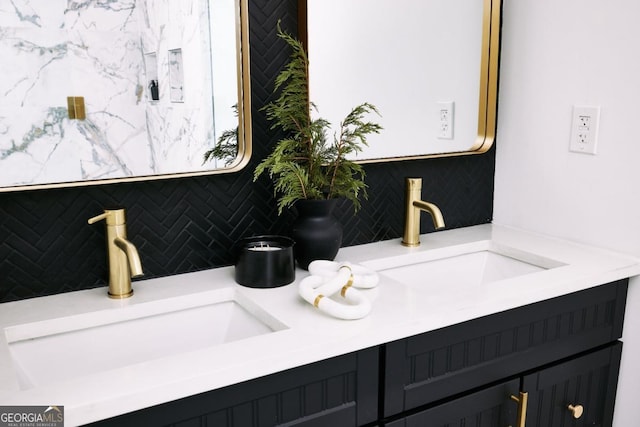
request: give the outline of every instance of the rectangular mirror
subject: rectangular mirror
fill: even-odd
[[[0,107],[0,191],[9,191],[178,177],[235,171],[247,164],[251,153],[251,134],[247,0],[115,0],[103,2],[40,1],[22,2],[0,0],[0,75],[0,92],[3,97]],[[205,153],[214,148],[226,130],[224,155],[211,156],[205,161]]]
[[[501,0],[300,0],[307,20],[306,41],[309,55],[310,97],[317,107],[316,116],[327,119],[337,130],[341,121],[353,107],[366,101],[376,105],[382,117],[373,119],[385,127],[381,134],[368,137],[369,146],[354,159],[362,162],[383,161],[482,153],[490,148],[494,140],[496,120],[499,40]]]

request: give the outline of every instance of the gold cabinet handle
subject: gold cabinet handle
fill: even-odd
[[[518,403],[518,407],[517,420],[516,427],[525,427],[528,398],[528,392],[520,392],[518,397],[513,395],[510,396],[512,400]]]
[[[567,408],[571,412],[574,419],[578,419],[583,415],[584,409],[582,405],[575,405],[569,404]]]

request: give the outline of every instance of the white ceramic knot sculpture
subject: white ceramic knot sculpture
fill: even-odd
[[[300,282],[299,289],[300,296],[315,307],[331,316],[349,320],[362,318],[369,314],[372,308],[370,300],[357,288],[364,289],[372,288],[378,285],[378,274],[374,271],[365,267],[348,263],[341,263],[330,261],[318,260],[310,263],[308,269],[311,274]],[[331,298],[334,294],[339,293],[339,297]]]

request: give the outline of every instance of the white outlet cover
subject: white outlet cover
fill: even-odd
[[[438,122],[437,137],[440,139],[453,139],[454,135],[454,114],[455,116],[454,105],[455,103],[452,101],[448,101],[444,102],[437,102],[437,124]]]
[[[582,106],[574,105],[573,109],[571,131],[570,144],[569,151],[574,152],[595,155],[597,146],[600,110],[600,106]]]

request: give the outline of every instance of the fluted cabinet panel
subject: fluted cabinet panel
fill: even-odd
[[[614,406],[622,347],[622,343],[618,342],[603,349],[535,373],[525,377],[523,383],[523,389],[529,392],[529,404],[527,414],[527,426],[540,427],[587,426],[612,426]],[[583,413],[577,412],[574,417],[568,406],[581,407]]]

